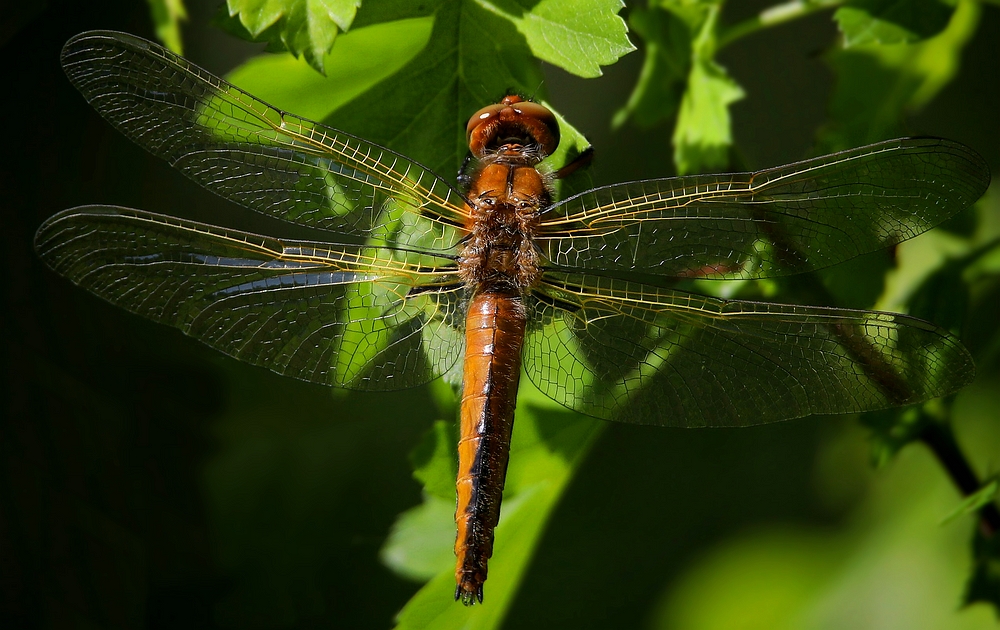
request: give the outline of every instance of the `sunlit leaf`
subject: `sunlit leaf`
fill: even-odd
[[[601,67],[616,62],[619,58],[636,49],[628,39],[624,22],[617,14],[625,4],[619,0],[543,0],[526,10],[514,2],[498,2],[493,5],[500,11],[504,11],[524,37],[534,56],[582,77],[591,78],[602,75]]]
[[[408,155],[450,180],[458,172],[468,150],[464,130],[469,115],[513,89],[543,101],[539,88],[544,85],[538,63],[510,20],[475,3],[415,4],[401,2],[378,5],[377,11],[360,11],[351,31],[339,36],[336,45],[324,61],[328,78],[316,75],[304,63],[279,55],[254,58],[230,74],[231,81],[275,105],[330,124]],[[556,168],[589,145],[583,136],[560,118],[562,143],[546,163]],[[415,108],[419,108],[421,124],[414,125]],[[573,179],[586,178],[586,173],[578,173],[568,183],[573,186]]]
[[[674,159],[679,174],[708,171],[728,166],[728,155],[732,140],[729,106],[745,96],[743,90],[714,59],[717,42],[717,26],[722,4],[713,0],[688,2],[681,0],[664,0],[646,12],[637,12],[634,22],[637,31],[648,39],[647,55],[642,75],[625,108],[617,114],[614,123],[621,124],[628,115],[634,114],[640,124],[650,124],[671,115],[680,107],[673,135]]]
[[[325,72],[324,58],[331,48],[339,32],[346,31],[351,25],[362,0],[227,0],[228,17],[237,19],[240,25],[254,41],[268,41],[276,49],[285,49],[297,57],[302,56],[314,68],[321,73]]]
[[[446,499],[428,493],[421,504],[401,514],[396,521],[380,553],[380,558],[385,565],[401,576],[417,581],[425,581],[453,568],[455,561],[453,549],[455,537],[455,525],[454,521],[455,505],[454,498]],[[454,496],[454,480],[452,486]]]
[[[433,26],[428,44],[388,80],[383,80],[353,99],[350,107],[341,108],[327,120],[333,125],[392,148],[415,159],[445,177],[456,175],[467,152],[464,129],[468,116],[487,103],[493,102],[512,88],[527,94],[535,93],[542,80],[540,69],[510,21],[473,3],[403,4],[385,6],[376,16],[362,10],[354,28],[374,23],[421,17],[433,19]],[[413,124],[418,112],[421,123]]]
[[[713,171],[728,165],[728,152],[733,142],[729,106],[744,97],[744,91],[727,73],[723,67],[711,60],[696,60],[690,71],[687,90],[682,100],[673,139],[675,163],[680,174]]]
[[[316,73],[305,61],[284,54],[262,55],[252,58],[229,74],[227,78],[240,87],[271,103],[294,103],[296,114],[315,120],[323,120],[343,105],[392,76],[418,55],[428,45],[434,21],[431,16],[378,23],[364,28],[356,28],[340,36],[335,47],[324,59],[325,77]]]

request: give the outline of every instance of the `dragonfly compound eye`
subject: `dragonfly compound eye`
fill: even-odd
[[[520,96],[506,96],[501,102],[482,108],[471,117],[467,126],[467,139],[471,152],[481,158],[490,150],[513,141],[522,145],[536,145],[543,157],[551,154],[558,147],[559,137],[558,123],[553,113],[541,104],[523,100]]]

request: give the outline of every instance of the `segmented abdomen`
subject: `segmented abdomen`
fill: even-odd
[[[472,298],[467,313],[463,395],[460,414],[461,434],[459,445],[458,499],[456,514],[457,533],[456,598],[467,604],[482,601],[488,561],[493,551],[494,529],[498,521],[509,453],[526,320],[523,301],[515,291],[483,291]]]

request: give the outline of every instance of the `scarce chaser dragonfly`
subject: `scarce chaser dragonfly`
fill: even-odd
[[[559,145],[559,125],[546,107],[512,95],[473,114],[467,128],[471,159],[455,185],[393,150],[276,109],[155,44],[120,32],[87,32],[68,41],[61,59],[71,81],[111,125],[209,190],[254,211],[347,240],[288,240],[121,207],[84,205],[48,218],[36,235],[37,252],[54,270],[103,298],[142,316],[168,324],[236,358],[303,380],[364,391],[416,387],[462,366],[456,548],[456,600],[481,603],[502,496],[520,371],[543,392],[569,409],[606,420],[677,427],[742,427],[816,414],[856,412],[914,403],[952,392],[972,380],[972,358],[955,337],[927,322],[893,313],[719,299],[686,290],[685,279],[757,279],[817,270],[914,237],[973,204],[987,188],[990,173],[982,158],[962,145],[940,139],[898,139],[752,173],[690,176],[621,183],[554,200],[551,182],[575,166],[544,174],[535,167]],[[656,285],[637,282],[631,273],[659,279]]]

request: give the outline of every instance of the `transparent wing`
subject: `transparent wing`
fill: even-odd
[[[602,277],[549,272],[536,288],[535,312],[524,349],[525,372],[544,393],[569,408],[600,418],[635,423],[683,427],[726,427],[762,424],[814,414],[866,411],[917,402],[953,392],[970,381],[974,374],[973,360],[955,337],[921,320],[899,314],[725,300]]]
[[[988,166],[978,154],[959,144],[941,139],[896,139],[755,173],[693,176],[633,182],[592,189],[553,205],[544,217],[537,242],[548,259],[558,266],[595,270],[631,270],[676,277],[751,278],[791,274],[825,267],[905,240],[927,230],[976,202],[991,180]]]
[[[447,372],[463,353],[462,289],[452,259],[388,248],[281,240],[126,208],[90,206],[63,211],[46,221],[36,235],[35,248],[52,269],[110,302],[155,321],[171,325],[233,357],[303,380],[355,389],[376,390],[400,389],[424,383]]]
[[[303,225],[357,235],[387,243],[414,246],[433,251],[445,251],[458,244],[464,208],[461,196],[428,169],[390,150],[311,121],[278,110],[157,45],[123,33],[95,31],[73,37],[63,48],[62,63],[69,78],[96,110],[124,134],[211,191],[261,213]]]

